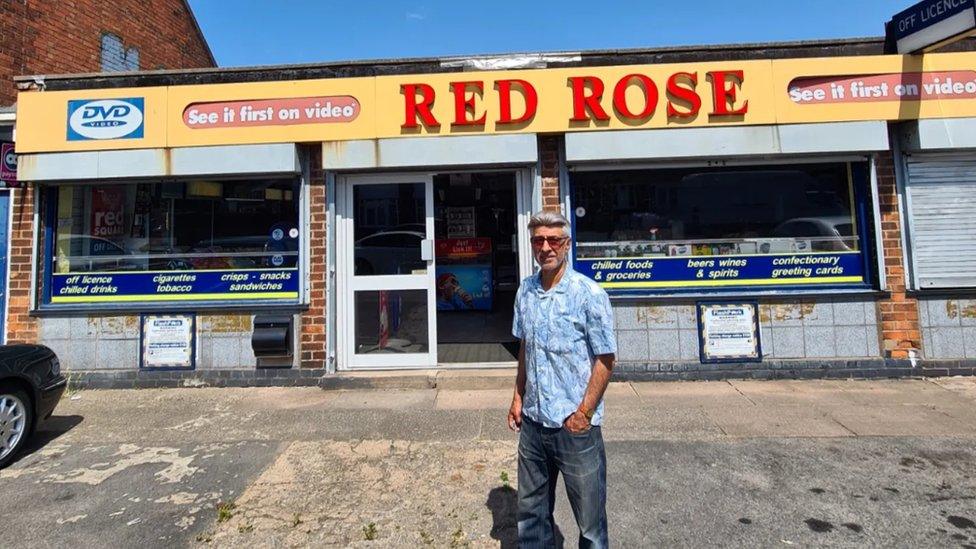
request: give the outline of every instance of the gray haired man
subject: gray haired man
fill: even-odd
[[[533,215],[528,225],[534,257],[541,272],[523,280],[516,297],[513,333],[521,341],[515,390],[508,418],[509,427],[520,433],[518,459],[518,531],[520,547],[551,547],[555,545],[553,512],[556,483],[559,473],[563,474],[568,498],[580,530],[580,547],[607,547],[608,541],[606,509],[606,460],[601,429],[603,410],[602,398],[610,379],[616,350],[612,313],[608,296],[594,281],[572,270],[566,262],[569,246],[569,221],[559,213],[544,211]]]

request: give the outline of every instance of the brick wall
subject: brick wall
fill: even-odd
[[[16,99],[16,88],[11,79],[16,75],[97,72],[101,69],[101,50],[103,35],[109,33],[121,38],[125,50],[137,51],[141,69],[213,67],[215,62],[184,0],[162,0],[150,3],[133,0],[75,0],[71,2],[44,0],[0,0],[0,106],[12,105]],[[34,342],[37,337],[37,322],[28,313],[30,306],[30,272],[33,256],[31,246],[34,205],[34,188],[14,190],[11,207],[12,223],[10,258],[11,281],[9,291],[8,342]]]
[[[560,173],[559,166],[559,147],[563,136],[551,135],[540,135],[539,140],[539,148],[542,165],[542,197],[543,209],[560,211],[561,206],[559,188],[560,183],[559,178]]]
[[[922,340],[919,319],[919,305],[917,299],[910,297],[906,294],[906,274],[904,269],[901,224],[893,158],[889,151],[878,155],[877,170],[881,223],[880,228],[884,250],[885,266],[889,296],[878,303],[882,346],[885,355],[892,358],[907,358],[910,349],[920,349]]]
[[[309,308],[301,315],[300,363],[302,368],[324,368],[326,364],[327,336],[326,324],[327,320],[327,266],[328,262],[327,221],[328,207],[326,193],[325,173],[322,168],[321,147],[310,146],[308,155],[311,168],[309,184],[304,189],[309,193],[310,215],[309,231],[310,251],[310,264],[309,275],[310,301]]]
[[[30,296],[33,232],[34,198],[35,192],[32,185],[11,191],[10,211],[12,226],[8,251],[9,259],[10,279],[8,289],[8,317],[6,326],[8,343],[32,343],[36,341],[37,333],[36,319],[29,315],[31,300]]]
[[[16,99],[16,90],[11,78],[19,75],[100,72],[102,36],[107,33],[120,37],[125,51],[137,51],[141,70],[212,67],[215,63],[203,37],[198,31],[185,0],[159,0],[152,2],[133,0],[74,0],[70,2],[46,0],[2,0],[0,6],[0,105],[12,105]]]

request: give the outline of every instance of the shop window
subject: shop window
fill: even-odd
[[[666,292],[744,287],[806,287],[867,286],[863,197],[868,177],[868,163],[837,163],[795,164],[791,165],[634,170],[580,171],[572,175],[576,268],[616,292]]]
[[[296,179],[259,179],[234,181],[186,181],[119,184],[66,185],[47,189],[47,219],[45,304],[97,304],[101,303],[260,300],[297,300],[299,276],[299,185]]]

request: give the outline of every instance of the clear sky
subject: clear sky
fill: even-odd
[[[341,60],[623,48],[882,36],[885,23],[891,16],[915,2],[911,0],[651,0],[622,2],[587,0],[492,0],[477,2],[458,0],[419,0],[411,2],[304,0],[189,0],[220,67],[233,66],[323,62]]]

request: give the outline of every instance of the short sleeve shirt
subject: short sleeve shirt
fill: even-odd
[[[546,427],[561,427],[565,419],[575,411],[581,403],[590,378],[595,356],[616,353],[616,341],[614,332],[612,311],[607,293],[593,281],[567,267],[560,281],[547,292],[542,289],[540,276],[536,274],[523,280],[517,294],[514,314],[513,335],[525,343],[526,388],[523,400],[523,414]],[[602,423],[604,404],[601,400],[591,421],[594,426]]]

